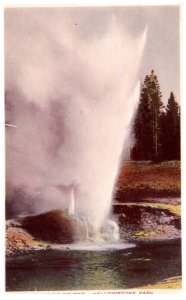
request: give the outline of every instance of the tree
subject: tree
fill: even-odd
[[[162,118],[162,130],[161,139],[162,149],[161,158],[167,160],[180,159],[180,108],[178,104],[175,99],[173,92],[171,92],[168,101],[166,109],[166,113],[163,114],[161,118]]]
[[[160,121],[161,109],[163,105],[161,98],[162,96],[160,90],[160,86],[157,77],[154,72],[154,70],[152,70],[150,75],[146,76],[143,83],[140,96],[140,101],[133,128],[134,132],[135,140],[136,141],[134,147],[131,152],[132,159],[151,160],[156,160],[159,158],[160,150]]]
[[[146,160],[151,159],[153,148],[152,129],[151,118],[150,101],[147,89],[145,86],[142,86],[141,92],[140,101],[137,112],[136,117],[133,128],[134,133],[136,142],[131,154],[133,159],[142,160]]]

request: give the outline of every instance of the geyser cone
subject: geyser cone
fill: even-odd
[[[66,214],[60,210],[56,210],[45,213],[39,215],[27,216],[18,219],[24,229],[34,237],[35,239],[45,241],[51,243],[67,244],[77,242],[95,242],[106,241],[115,242],[119,240],[119,229],[117,225],[114,221],[110,220],[106,220],[104,224],[100,230],[96,230],[92,225],[89,220],[85,218],[81,219],[76,216],[70,216]]]
[[[47,213],[42,214],[33,216],[28,216],[20,219],[19,221],[22,225],[22,227],[28,231],[34,238],[52,243],[59,243],[63,244],[72,243],[76,241],[86,241],[87,237],[86,227],[81,223],[77,220],[72,218],[60,210],[54,210],[56,211],[51,211]]]

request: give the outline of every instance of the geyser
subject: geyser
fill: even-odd
[[[6,124],[16,124],[17,128],[6,126],[6,160],[7,192],[8,208],[11,214],[28,213],[40,213],[57,209],[68,210],[71,215],[75,213],[77,217],[89,219],[95,231],[99,231],[108,218],[110,211],[114,184],[117,176],[123,144],[127,138],[139,93],[138,71],[145,40],[145,32],[140,36],[135,37],[128,33],[123,27],[117,16],[112,12],[105,17],[103,13],[99,19],[95,10],[89,19],[88,9],[65,8],[11,8],[5,10],[5,70],[6,98]]]

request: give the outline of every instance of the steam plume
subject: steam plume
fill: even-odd
[[[74,194],[76,214],[88,216],[96,227],[100,226],[109,213],[111,204],[113,188],[118,169],[123,143],[126,139],[139,92],[139,85],[137,79],[139,65],[145,40],[145,32],[141,37],[133,38],[121,27],[116,17],[112,15],[108,18],[105,25],[98,24],[98,30],[93,27],[88,30],[87,26],[91,24],[84,12],[67,9],[15,9],[6,9],[5,20],[5,73],[6,95],[6,123],[11,124],[16,124],[17,128],[6,127],[6,153],[7,195],[9,206],[17,212],[38,213],[57,208],[68,209],[72,188]]]

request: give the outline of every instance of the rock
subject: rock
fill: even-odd
[[[33,247],[37,246],[37,243],[30,234],[26,232],[22,229],[20,228],[21,226],[21,224],[19,224],[19,228],[13,226],[12,228],[10,225],[6,231],[6,251],[7,255],[11,254],[12,253],[16,253],[20,251],[22,252],[27,251],[32,247],[35,246]]]
[[[32,216],[28,216],[21,219],[19,221],[24,229],[34,237],[35,239],[45,241],[51,243],[62,243],[60,244],[72,243],[78,240],[85,240],[87,235],[87,231],[85,225],[77,219],[66,215],[63,211],[59,210],[54,210],[56,211],[52,211],[38,215]]]
[[[119,204],[114,207],[114,212],[118,217],[118,222],[120,229],[120,235],[121,239],[130,241],[135,240],[151,240],[181,238],[181,231],[180,233],[181,226],[181,218],[177,214],[172,211],[170,211],[166,208],[161,208],[155,203],[152,207],[150,203],[145,202],[145,206],[143,203],[139,204],[130,203],[126,203]],[[123,218],[123,214],[125,214],[127,218]]]

